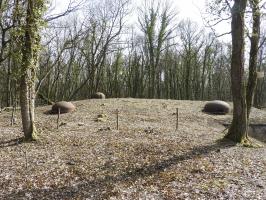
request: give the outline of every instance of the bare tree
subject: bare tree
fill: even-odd
[[[245,50],[244,46],[245,34],[244,36],[245,30],[245,13],[247,4],[247,0],[234,0],[234,5],[231,10],[232,20],[231,24],[232,34],[232,47],[231,70],[231,75],[233,103],[233,119],[226,138],[228,138],[236,142],[246,142],[247,138],[247,134],[248,124],[247,115],[246,92],[244,74],[244,54]]]
[[[157,97],[160,98],[160,87],[161,75],[162,71],[159,67],[159,63],[161,56],[162,52],[165,48],[165,46],[170,39],[173,39],[173,34],[175,27],[173,23],[177,14],[174,11],[170,9],[170,5],[166,4],[167,5],[161,6],[159,2],[153,1],[145,1],[144,7],[140,9],[138,20],[141,27],[141,29],[144,34],[145,42],[145,46],[148,59],[149,58],[148,62],[149,80],[149,84],[148,82],[149,88],[148,90],[149,94],[149,98],[153,98]],[[157,93],[155,91],[157,87]]]
[[[20,87],[20,101],[22,121],[24,135],[26,140],[35,140],[37,136],[37,131],[35,125],[35,119],[34,115],[35,111],[35,88],[36,70],[38,66],[40,47],[41,38],[40,33],[41,22],[43,15],[45,4],[43,0],[33,1],[35,0],[26,0],[26,14],[25,23],[23,27],[21,27],[23,31],[22,38],[23,36],[23,45],[21,50],[22,58],[21,70]]]
[[[69,97],[69,99],[73,99],[77,95],[79,91],[89,83],[88,95],[90,95],[98,90],[100,85],[102,75],[104,66],[108,55],[112,51],[111,46],[115,44],[121,33],[125,22],[125,18],[128,13],[127,7],[129,2],[128,0],[117,0],[113,1],[109,0],[104,0],[106,1],[96,3],[88,11],[88,16],[86,16],[86,29],[84,34],[85,36],[84,40],[83,47],[81,47],[81,52],[87,61],[87,68],[88,74],[82,82],[72,93]]]
[[[257,71],[258,53],[259,49],[260,31],[260,19],[261,13],[260,9],[259,0],[250,0],[250,5],[252,9],[252,34],[250,37],[249,36],[251,45],[249,55],[249,75],[247,85],[247,92],[246,96],[247,106],[247,117],[249,118],[250,113],[253,102],[254,95],[257,82]]]
[[[181,42],[180,42],[182,46],[182,65],[183,71],[182,69],[184,81],[183,82],[183,87],[185,90],[183,91],[184,95],[183,94],[184,99],[189,99],[194,98],[193,92],[192,89],[193,80],[197,81],[195,80],[200,77],[199,70],[199,65],[198,61],[199,53],[203,45],[202,34],[202,30],[199,30],[196,23],[189,20],[185,20],[180,22],[179,27],[179,31]],[[196,85],[200,85],[200,83],[196,83]]]

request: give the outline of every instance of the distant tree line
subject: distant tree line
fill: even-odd
[[[94,93],[98,91],[105,93],[107,97],[157,98],[168,99],[197,100],[207,100],[218,99],[231,101],[230,65],[231,61],[231,44],[220,40],[212,33],[208,32],[194,22],[186,19],[181,20],[176,12],[166,4],[151,4],[147,3],[138,9],[138,19],[136,25],[129,26],[127,22],[130,18],[130,2],[126,0],[106,0],[89,2],[80,12],[73,12],[66,18],[47,20],[45,28],[42,32],[42,45],[39,57],[40,63],[37,71],[35,83],[36,87],[37,103],[42,104],[54,102],[61,100],[72,100],[87,99]],[[21,56],[16,53],[20,47],[20,26],[21,18],[25,17],[20,13],[18,0],[1,0],[0,5],[0,94],[1,106],[14,106],[19,99],[19,89],[21,69]],[[262,30],[258,55],[257,71],[266,71],[266,46],[264,42],[266,36]],[[262,106],[266,101],[266,78],[258,80],[254,101],[256,106]]]

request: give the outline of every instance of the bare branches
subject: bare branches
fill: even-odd
[[[230,7],[230,12],[232,10],[232,6],[230,4],[228,0],[225,0],[225,2],[228,7],[229,9]]]
[[[231,31],[229,32],[224,33],[217,35],[216,33],[215,36],[216,38],[223,37],[223,36],[231,34],[232,32]]]
[[[221,23],[225,21],[227,21],[231,19],[231,16],[224,18],[219,18],[211,20],[208,20],[207,23],[208,24],[207,27],[213,27],[220,24]]]
[[[49,16],[49,15],[45,17],[45,21],[49,22],[65,16],[66,16],[71,13],[76,11],[84,4],[85,0],[82,0],[77,3],[76,4],[75,0],[70,0],[69,5],[68,3],[67,9],[63,12],[55,14],[53,14]]]
[[[213,0],[207,4],[207,11],[206,16],[203,16],[202,12],[201,15],[205,24],[206,27],[211,29],[211,30],[216,37],[218,38],[229,34],[230,32],[228,31],[223,33],[217,34],[217,27],[221,26],[219,25],[225,26],[225,24],[231,20],[231,15],[230,15],[232,8],[231,1],[227,0],[223,0],[215,1]]]

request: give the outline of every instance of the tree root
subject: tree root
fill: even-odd
[[[246,138],[241,141],[241,143],[239,143],[241,146],[251,148],[261,148],[264,146],[254,141],[247,137],[248,138]]]
[[[34,126],[33,124],[32,133],[27,136],[26,135],[23,139],[23,142],[33,142],[38,140],[37,131],[36,126],[35,128],[35,124]]]

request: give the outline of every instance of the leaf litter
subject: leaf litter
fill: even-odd
[[[42,114],[50,109],[49,106],[39,107],[36,114],[39,133],[39,141],[34,143],[22,143],[18,140],[22,137],[21,126],[18,113],[16,112],[17,124],[10,126],[10,112],[5,111],[0,114],[0,199],[160,199],[266,199],[266,148],[246,148],[224,141],[219,141],[226,132],[225,127],[221,123],[229,123],[231,119],[231,114],[223,116],[208,115],[200,111],[206,102],[192,101],[129,99],[121,99],[89,100],[74,102],[77,107],[77,112],[61,115],[60,122],[65,124],[57,129],[56,116]],[[251,117],[251,122],[266,123],[266,111],[253,109]],[[116,129],[116,109],[119,109],[119,130]],[[179,108],[179,120],[178,128],[176,132],[176,108]],[[104,120],[94,120],[98,118],[104,118]]]

